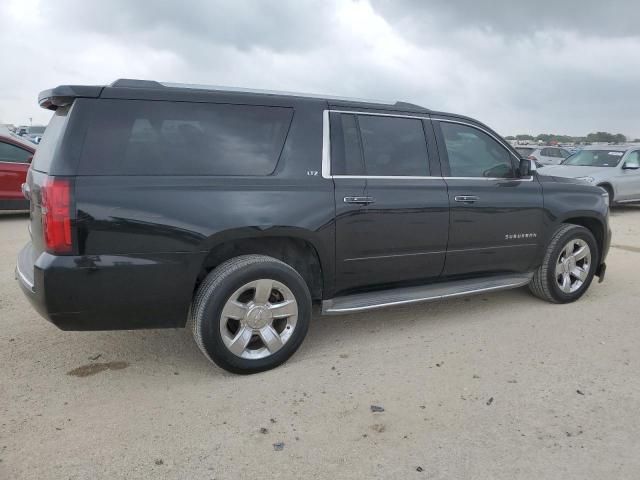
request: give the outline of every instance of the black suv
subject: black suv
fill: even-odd
[[[39,313],[64,330],[89,330],[182,327],[190,325],[201,351],[222,368],[241,374],[265,370],[283,363],[301,344],[309,326],[313,302],[319,302],[324,314],[338,314],[530,285],[532,293],[550,302],[565,303],[579,299],[597,274],[602,280],[610,238],[607,195],[602,189],[572,180],[538,176],[531,161],[524,159],[497,134],[478,121],[401,102],[381,103],[286,93],[248,91],[120,79],[109,86],[62,86],[40,93],[39,105],[55,112],[35,156],[23,191],[30,200],[30,243],[20,252],[15,276]]]

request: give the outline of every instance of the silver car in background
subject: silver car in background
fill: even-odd
[[[535,146],[516,146],[515,148],[522,157],[535,161],[538,167],[542,167],[548,165],[557,165],[563,162],[563,161],[572,154],[567,149],[559,147]]]
[[[608,192],[610,205],[636,202],[640,202],[640,146],[599,145],[601,146],[589,146],[566,159],[561,165],[543,167],[538,170],[538,174],[558,177],[575,178],[603,188]]]

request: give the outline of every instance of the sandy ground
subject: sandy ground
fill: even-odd
[[[640,475],[640,208],[614,209],[611,220],[614,236],[606,282],[593,285],[582,301],[566,306],[551,305],[531,297],[526,289],[351,316],[315,318],[305,344],[287,364],[271,372],[247,377],[230,375],[205,361],[186,330],[88,333],[60,331],[32,312],[13,278],[14,258],[28,236],[25,216],[0,215],[0,479],[56,479],[401,478],[574,479],[594,478],[639,479]],[[371,405],[384,407],[384,412],[372,413]]]

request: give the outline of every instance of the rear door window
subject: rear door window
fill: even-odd
[[[263,176],[271,174],[275,170],[293,115],[292,108],[243,105],[129,100],[99,100],[92,102],[79,171],[81,175],[170,175]]]
[[[360,129],[364,154],[366,176],[430,176],[426,140],[422,123],[420,119],[385,116],[365,115],[358,115],[358,121]]]
[[[331,128],[331,173],[334,175],[355,175],[357,176],[365,174],[359,131],[355,115],[351,114],[336,113],[332,113],[330,126]]]

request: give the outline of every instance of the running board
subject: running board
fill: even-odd
[[[349,295],[322,301],[322,313],[328,315],[346,314],[394,306],[452,298],[520,287],[526,285],[531,281],[533,274],[514,274],[445,282],[413,287],[399,288]]]

